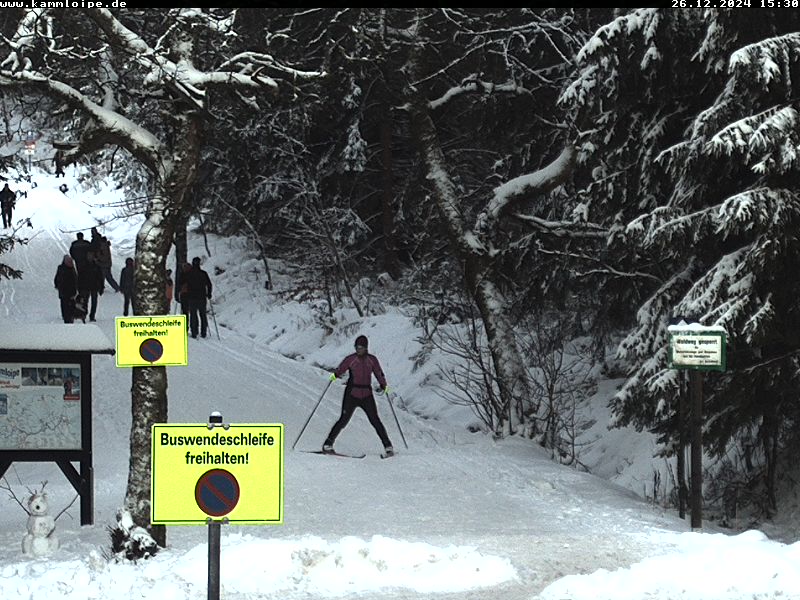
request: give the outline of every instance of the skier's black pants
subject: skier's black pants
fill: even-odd
[[[333,445],[336,438],[349,422],[356,408],[361,408],[366,414],[370,423],[373,427],[383,443],[384,447],[388,447],[392,445],[385,428],[379,417],[375,400],[372,395],[365,398],[354,398],[346,389],[342,404],[341,414],[339,418],[332,428],[325,442],[327,444]]]

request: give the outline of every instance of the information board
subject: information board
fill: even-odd
[[[0,363],[0,450],[82,450],[82,419],[81,368],[79,364],[35,363]]]

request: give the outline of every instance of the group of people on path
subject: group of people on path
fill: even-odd
[[[187,263],[183,264],[177,281],[178,285],[177,299],[181,306],[181,312],[187,316],[188,324],[192,338],[198,338],[198,328],[202,338],[206,338],[208,334],[207,301],[212,298],[212,284],[208,273],[201,268],[201,257],[194,257],[191,264]]]
[[[83,232],[79,232],[70,247],[69,254],[65,254],[54,278],[54,286],[58,291],[61,307],[62,317],[65,323],[72,323],[77,319],[84,322],[88,313],[90,321],[96,321],[98,297],[103,295],[107,281],[115,291],[120,292],[120,287],[114,279],[111,271],[112,263],[110,241],[93,227],[91,231],[92,237],[91,241],[85,240]]]
[[[138,312],[134,302],[135,272],[135,259],[127,258],[117,283],[111,272],[112,262],[110,241],[93,227],[91,241],[85,240],[83,232],[78,232],[75,241],[71,244],[69,254],[65,255],[57,269],[54,281],[60,300],[62,317],[65,323],[72,323],[77,319],[84,322],[88,314],[89,321],[96,321],[98,297],[103,295],[107,281],[114,290],[123,294],[123,316],[134,315]],[[175,299],[181,304],[181,312],[187,316],[187,325],[193,338],[197,338],[198,332],[204,339],[208,334],[207,301],[211,299],[212,285],[209,274],[200,267],[201,259],[195,256],[191,264],[185,262],[179,274]],[[166,272],[166,295],[167,305],[171,304],[176,286],[171,276],[172,272],[169,268]]]
[[[187,327],[190,331],[193,338],[197,338],[199,332],[201,337],[205,338],[208,334],[207,301],[211,299],[213,287],[208,273],[200,267],[201,261],[200,257],[195,257],[192,262],[183,264],[177,278],[177,282],[173,281],[171,268],[166,270],[166,282],[165,293],[168,306],[172,303],[173,298],[180,304],[181,312],[187,316]],[[120,287],[124,297],[123,315],[128,316],[129,308],[133,307],[133,315],[137,312],[133,304],[135,260],[129,257],[120,275]]]

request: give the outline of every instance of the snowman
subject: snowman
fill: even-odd
[[[47,513],[49,508],[46,494],[42,492],[33,492],[28,501],[28,508],[27,531],[22,540],[22,550],[25,555],[37,557],[48,555],[59,548],[59,541],[55,534],[55,519]]]

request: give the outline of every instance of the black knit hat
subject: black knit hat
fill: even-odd
[[[362,335],[361,335],[356,338],[355,343],[355,347],[362,346],[366,348],[368,347],[368,340],[366,336]]]

